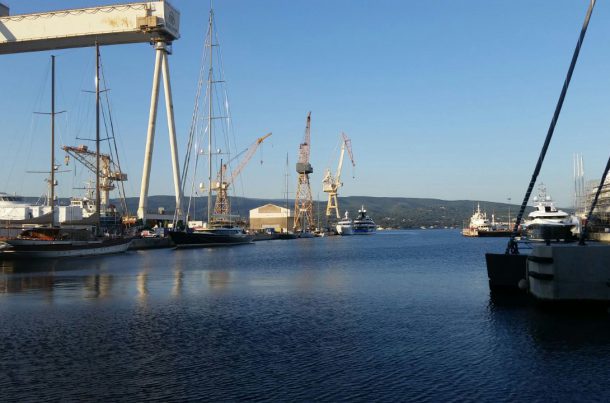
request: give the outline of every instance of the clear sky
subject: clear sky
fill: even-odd
[[[292,193],[296,181],[294,166],[308,111],[312,110],[312,184],[314,197],[320,194],[324,168],[337,165],[335,152],[341,130],[352,138],[357,168],[345,168],[342,195],[421,197],[455,199],[521,202],[554,109],[589,1],[581,0],[446,1],[283,0],[216,0],[215,11],[237,140],[242,149],[264,133],[274,132],[248,166],[243,177],[243,195],[251,197],[283,197],[285,153],[289,153]],[[540,178],[561,206],[570,206],[573,192],[572,157],[575,152],[584,154],[586,179],[599,178],[610,150],[610,3],[598,1],[565,105]],[[0,97],[0,170],[0,190],[35,196],[44,192],[43,174],[25,174],[26,170],[45,170],[48,165],[48,117],[33,115],[33,111],[48,111],[49,52],[1,56],[0,67],[2,90]],[[150,44],[103,47],[102,56],[109,85],[124,169],[129,174],[128,195],[138,196],[147,125],[154,55]],[[174,0],[170,2],[181,11],[181,39],[175,42],[170,60],[181,161],[184,155],[210,3],[203,1]],[[82,144],[75,136],[93,136],[93,97],[80,90],[93,88],[93,49],[57,50],[58,109],[68,110],[58,120],[61,144]],[[160,108],[150,194],[173,194],[164,108]],[[31,1],[4,0],[14,14],[51,10],[60,2],[63,9],[108,4],[98,0]],[[76,180],[71,172],[60,176],[60,195],[70,195]]]

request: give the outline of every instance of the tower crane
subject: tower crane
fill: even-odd
[[[352,166],[355,166],[351,145],[351,140],[343,133],[341,133],[341,148],[338,166],[336,173],[333,177],[330,168],[327,168],[323,181],[323,191],[328,194],[328,201],[326,211],[327,218],[329,218],[334,210],[337,219],[340,218],[337,195],[339,188],[343,186],[341,179],[341,175],[345,152],[347,150]]]
[[[313,169],[310,163],[310,135],[311,113],[310,111],[307,116],[305,133],[303,142],[299,146],[299,157],[295,167],[298,174],[297,190],[295,198],[294,231],[305,232],[313,229],[313,206],[311,188],[309,178],[309,174],[313,173]]]
[[[109,204],[109,192],[115,189],[114,182],[127,181],[127,174],[121,172],[119,167],[114,163],[108,154],[99,153],[100,165],[99,173],[100,181],[99,189],[100,193],[100,203],[103,208],[107,208]],[[62,146],[61,148],[70,156],[84,165],[92,173],[97,174],[96,165],[97,153],[88,149],[86,145],[78,146]]]
[[[240,174],[255,153],[258,148],[263,141],[273,134],[269,133],[259,138],[244,152],[246,153],[235,170],[234,169],[229,177],[227,174],[227,164],[222,164],[217,177],[217,181],[213,183],[212,190],[217,192],[214,208],[214,216],[229,216],[231,211],[228,193],[228,188]]]

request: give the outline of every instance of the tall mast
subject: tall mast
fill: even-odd
[[[209,62],[208,85],[207,91],[208,95],[208,107],[209,105],[208,115],[208,185],[207,222],[209,227],[211,220],[212,189],[212,114],[213,113],[212,100],[213,60],[212,61],[213,53],[213,14],[212,1],[210,4],[209,29],[209,37],[208,41],[209,51]]]
[[[100,77],[99,73],[100,69],[99,61],[100,61],[99,43],[97,41],[95,45],[96,57],[96,70],[95,83],[96,105],[96,202],[95,209],[98,216],[98,226],[100,222],[101,211],[100,206],[100,172],[100,83],[99,85]]]
[[[289,218],[288,201],[288,184],[289,176],[288,167],[289,163],[288,158],[288,152],[286,155],[285,180],[285,199],[286,219],[286,231],[288,234],[288,222]]]
[[[50,199],[49,203],[51,208],[51,219],[50,223],[52,228],[54,225],[54,214],[55,182],[55,57],[53,54],[51,57],[51,74],[52,78],[51,83],[51,156],[50,179]]]

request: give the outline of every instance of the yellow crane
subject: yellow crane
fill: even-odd
[[[344,185],[341,181],[341,175],[345,152],[347,150],[350,159],[353,167],[355,166],[351,145],[351,140],[343,133],[341,133],[341,148],[338,166],[336,173],[333,177],[330,168],[327,168],[323,181],[323,191],[328,194],[328,201],[326,211],[327,219],[331,217],[333,210],[337,219],[340,218],[337,195],[339,188]]]
[[[228,217],[231,212],[230,201],[228,195],[228,190],[230,186],[239,175],[250,160],[262,142],[267,138],[273,134],[269,133],[259,138],[244,152],[246,153],[235,170],[233,170],[229,176],[227,172],[227,164],[221,164],[221,168],[218,173],[216,182],[213,183],[212,190],[216,192],[216,198],[214,208],[214,215],[216,218],[221,220]]]

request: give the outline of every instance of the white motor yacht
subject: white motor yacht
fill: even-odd
[[[342,235],[353,235],[353,230],[352,221],[349,217],[349,215],[347,211],[346,211],[343,219],[337,222],[336,229],[337,234]]]
[[[567,240],[574,239],[575,235],[579,232],[580,226],[578,218],[571,214],[556,208],[550,195],[547,195],[545,186],[542,183],[539,187],[539,193],[534,199],[534,204],[535,210],[529,213],[524,225],[528,238],[534,240]]]

